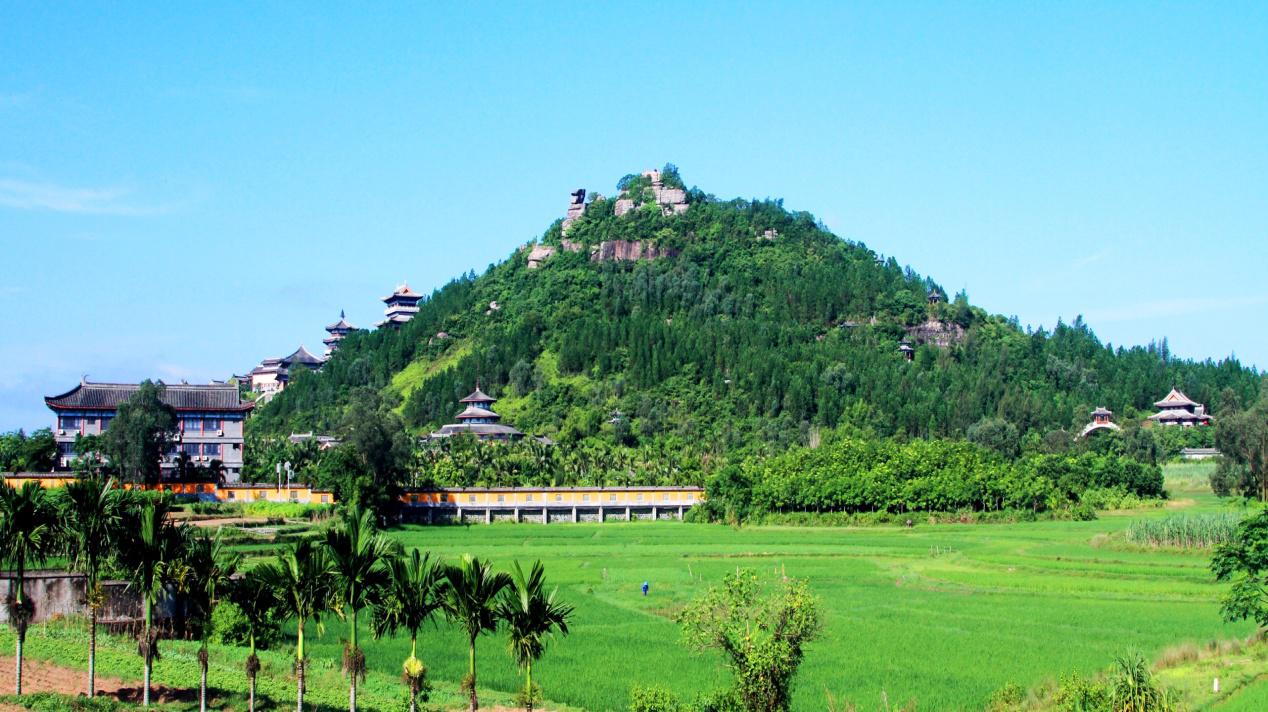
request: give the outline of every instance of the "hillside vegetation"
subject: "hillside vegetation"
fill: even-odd
[[[641,463],[681,481],[698,481],[722,463],[815,443],[822,429],[839,429],[861,437],[962,438],[978,423],[1003,421],[1016,430],[1018,443],[1036,453],[1048,443],[1068,442],[1096,405],[1108,406],[1124,421],[1138,417],[1174,385],[1218,412],[1254,398],[1261,378],[1234,359],[1196,362],[1172,357],[1164,343],[1126,348],[1103,344],[1081,320],[1033,331],[973,306],[964,293],[934,304],[926,298],[939,284],[864,246],[833,235],[809,213],[787,211],[779,200],[722,200],[692,188],[685,213],[665,215],[653,201],[617,217],[613,200],[595,199],[564,236],[561,220],[548,227],[539,242],[557,250],[536,269],[528,269],[526,247],[478,276],[470,272],[432,292],[413,321],[399,329],[353,333],[320,373],[303,373],[249,422],[253,435],[336,431],[351,401],[369,390],[420,434],[452,420],[460,398],[476,383],[498,398],[506,421],[531,434],[549,436],[573,452],[604,452],[602,458]],[[637,261],[592,261],[590,249],[615,240],[638,241],[669,256]],[[906,362],[897,347],[905,339],[917,344],[914,361]],[[624,196],[651,190],[627,175]]]

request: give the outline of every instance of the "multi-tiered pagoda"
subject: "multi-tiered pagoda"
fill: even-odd
[[[496,399],[484,393],[477,384],[475,391],[458,402],[466,407],[456,418],[457,422],[445,425],[431,434],[431,438],[445,438],[463,434],[470,434],[481,440],[520,440],[525,434],[513,427],[500,423],[501,416],[492,410]]]
[[[1167,396],[1154,404],[1160,411],[1149,417],[1150,421],[1162,425],[1177,425],[1184,426],[1207,425],[1211,424],[1211,417],[1206,413],[1205,406],[1190,399],[1184,393],[1173,388]]]
[[[330,335],[322,341],[326,346],[325,356],[328,358],[336,349],[340,341],[353,331],[358,328],[346,321],[345,313],[341,309],[339,321],[324,328]]]
[[[385,310],[385,319],[375,326],[380,327],[397,327],[410,321],[419,311],[418,303],[422,300],[422,295],[411,290],[405,282],[390,295],[382,299],[387,306]]]

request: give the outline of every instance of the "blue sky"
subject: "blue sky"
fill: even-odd
[[[371,325],[381,313],[380,297],[402,280],[427,291],[459,273],[502,259],[563,213],[569,191],[581,186],[610,193],[620,175],[674,161],[688,182],[723,197],[783,197],[789,208],[811,210],[836,232],[901,260],[987,308],[1038,327],[1083,314],[1105,341],[1130,345],[1168,336],[1173,352],[1192,358],[1227,356],[1267,368],[1268,164],[1268,4],[1001,3],[997,4],[709,4],[703,3],[409,4],[337,9],[310,3],[53,4],[3,1],[0,13],[0,430],[48,424],[41,396],[69,389],[85,373],[93,380],[218,379],[305,344],[314,351],[342,307],[356,325]]]

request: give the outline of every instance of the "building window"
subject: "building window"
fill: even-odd
[[[222,455],[221,445],[217,443],[215,444],[203,444],[203,455],[218,458]]]
[[[325,494],[321,495],[321,503],[325,504],[329,502],[329,495]]]
[[[198,493],[203,493],[204,491],[204,485],[200,484],[196,484],[195,491]]]
[[[500,504],[501,503],[505,501],[505,495],[500,494],[497,496],[497,500]]]
[[[102,416],[100,419],[100,430],[103,432],[108,428],[110,423],[113,419],[113,416]]]
[[[265,498],[265,493],[262,491],[258,491],[256,494],[256,500],[264,500]]]
[[[185,454],[194,457],[200,455],[200,445],[196,443],[186,443],[181,445],[181,451]]]
[[[199,418],[186,418],[182,420],[182,428],[183,432],[191,434],[201,434],[202,430],[202,420]]]
[[[617,495],[615,494],[610,494],[609,497],[609,501],[615,502],[617,499]]]
[[[669,501],[670,497],[669,493],[664,493],[662,497],[662,501]]]
[[[205,431],[212,432],[222,429],[221,419],[217,418],[207,418],[203,420],[203,427]]]
[[[687,501],[690,502],[694,500],[694,494],[689,493],[688,495],[687,493]]]
[[[227,493],[227,499],[230,500],[235,500],[236,498],[236,494],[233,490],[229,490]]]
[[[636,500],[641,502],[644,498],[643,494],[639,493],[636,497]]]
[[[76,416],[61,416],[59,419],[59,429],[68,430],[79,430],[80,426],[80,418]]]
[[[526,501],[528,502],[532,502],[533,500],[533,494],[529,492],[526,496]]]
[[[590,494],[586,493],[588,494],[583,494],[583,502],[587,502],[590,501]]]
[[[72,458],[75,456],[74,447],[74,443],[68,442],[59,442],[57,445],[58,454],[63,458]]]
[[[477,497],[473,494],[468,496],[468,502],[471,503],[475,503]]]
[[[299,492],[296,490],[291,490],[290,493],[290,499],[293,501],[297,501],[299,496]]]
[[[560,494],[556,494],[555,497],[555,501],[558,502],[562,502],[562,495]]]

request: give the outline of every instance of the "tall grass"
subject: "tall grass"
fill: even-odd
[[[1186,548],[1212,548],[1231,540],[1242,516],[1234,513],[1205,513],[1201,514],[1181,514],[1158,518],[1137,520],[1127,527],[1125,534],[1127,541],[1138,545]]]

